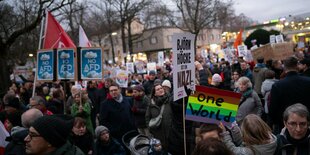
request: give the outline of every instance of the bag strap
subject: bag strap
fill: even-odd
[[[162,115],[162,114],[164,110],[164,103],[161,107],[160,113],[159,116]],[[151,100],[152,104],[156,105],[153,99]]]

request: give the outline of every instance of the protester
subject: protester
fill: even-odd
[[[68,98],[65,105],[65,110],[66,114],[71,114],[71,107],[74,101],[74,95],[78,93],[79,93],[80,89],[77,85],[73,85],[71,88],[71,94]]]
[[[149,136],[150,134],[149,129],[148,129],[146,124],[145,117],[146,111],[150,103],[150,98],[145,95],[143,86],[139,85],[136,85],[133,89],[133,105],[131,109],[133,113],[136,127],[138,128],[139,133],[145,135]]]
[[[228,148],[235,154],[242,155],[256,155],[260,154],[273,155],[276,149],[277,144],[277,140],[276,136],[272,134],[271,130],[267,124],[258,116],[254,114],[250,114],[245,117],[241,126],[241,131],[239,130],[233,130],[235,131],[239,131],[237,133],[233,133],[231,134],[238,135],[242,135],[243,145],[239,146],[237,146],[233,143],[232,138],[230,134],[225,128],[222,123],[220,126],[223,131],[222,136],[223,134],[223,141]],[[238,128],[238,126],[233,126],[233,128]]]
[[[222,82],[222,79],[220,75],[216,73],[216,75],[215,73],[212,77],[212,80],[210,86],[211,87],[217,88],[220,89],[224,89]]]
[[[200,141],[196,146],[192,154],[190,155],[234,155],[227,147],[223,142],[216,138],[208,138],[208,139]]]
[[[285,127],[286,128],[283,128],[281,132],[277,137],[277,149],[275,155],[287,155],[291,154],[304,155],[309,155],[310,153],[310,131],[309,127],[310,117],[307,107],[299,103],[287,107],[283,114],[283,119]]]
[[[108,128],[104,126],[97,126],[95,130],[96,140],[94,150],[94,155],[126,155],[126,152],[122,145],[115,139],[112,136],[111,138],[110,132]]]
[[[126,133],[132,130],[136,130],[134,123],[131,107],[132,104],[130,99],[126,97],[125,97],[121,94],[121,90],[118,84],[114,82],[110,85],[109,90],[109,94],[110,92],[111,97],[106,99],[105,101],[101,103],[100,116],[100,125],[102,125],[106,126],[109,130],[112,136],[118,140],[120,143],[122,140],[122,136]]]
[[[28,106],[30,108],[35,108],[39,110],[45,115],[52,115],[53,113],[46,108],[46,101],[40,96],[34,96],[30,98],[30,102]]]
[[[216,124],[202,124],[199,129],[199,137],[197,141],[195,142],[202,140],[206,140],[210,138],[214,138],[220,140],[221,140],[220,133],[222,133],[222,129]]]
[[[251,83],[253,80],[253,76],[252,72],[249,67],[249,65],[245,62],[247,61],[241,60],[240,64],[241,70],[241,76],[245,76],[250,79]]]
[[[231,83],[230,87],[230,91],[231,90],[235,92],[237,91],[238,87],[237,85],[236,85],[239,78],[240,78],[240,73],[241,75],[240,71],[236,70],[234,72],[233,70]]]
[[[309,110],[310,108],[310,99],[309,95],[310,89],[310,78],[303,76],[298,75],[298,71],[297,66],[298,62],[297,58],[293,57],[288,57],[284,62],[285,71],[288,75],[283,79],[277,82],[272,86],[271,93],[270,106],[269,113],[272,121],[274,125],[274,133],[278,134],[283,127],[283,120],[282,115],[286,108],[296,103],[300,103],[305,105]]]
[[[166,93],[171,93],[172,89],[172,86],[170,81],[169,80],[165,80],[162,82],[162,86]]]
[[[310,77],[310,58],[306,58],[304,59],[300,61],[299,60],[298,66],[299,70],[301,74],[301,75],[305,76]]]
[[[257,59],[257,63],[254,68],[253,73],[253,79],[254,89],[255,91],[262,100],[263,102],[263,94],[261,92],[261,88],[262,84],[265,79],[265,73],[267,69],[268,71],[268,69],[264,63],[264,58],[262,57],[258,57]]]
[[[150,96],[152,92],[151,91],[154,85],[154,83],[156,79],[156,72],[153,70],[149,72],[149,77],[148,81],[145,82],[143,86],[145,91],[145,94],[149,96]]]
[[[150,131],[154,138],[159,139],[162,143],[163,148],[166,149],[168,148],[168,139],[169,129],[171,128],[172,112],[171,108],[172,98],[173,98],[171,94],[165,92],[161,84],[158,84],[153,86],[151,97],[151,102],[147,109],[145,117],[146,121],[146,123],[149,127],[149,123],[151,119],[157,117],[161,112],[162,108],[164,108],[162,114],[162,118],[161,123],[158,127],[150,128]]]
[[[93,145],[94,141],[93,140],[93,136],[91,132],[87,130],[86,125],[86,120],[80,117],[75,117],[74,120],[73,128],[72,129],[72,133],[70,137],[71,141],[72,144],[78,147],[82,150],[84,154],[88,155],[92,155],[93,151]]]
[[[257,94],[252,88],[252,84],[250,80],[246,77],[240,77],[237,83],[238,88],[237,92],[241,93],[242,95],[237,113],[236,118],[237,123],[240,125],[245,117],[249,114],[255,114],[259,116],[263,115],[262,114],[262,110],[263,110],[261,101]]]
[[[59,154],[66,155],[84,155],[84,153],[77,147],[71,144],[67,139],[70,133],[73,124],[62,119],[52,115],[53,116],[44,116],[39,118],[33,123],[29,129],[29,133],[28,134],[25,138],[24,140],[26,144],[26,152],[27,154],[38,155],[44,154],[59,155]]]

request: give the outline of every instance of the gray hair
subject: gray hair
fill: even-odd
[[[32,96],[30,100],[33,100],[37,102],[37,104],[45,105],[45,102],[47,101],[43,100],[45,99],[40,96],[33,96],[33,98]]]
[[[243,76],[239,78],[237,82],[237,86],[239,86],[240,83],[246,84],[247,86],[247,88],[252,88],[252,83],[248,77]]]
[[[286,123],[288,119],[290,114],[294,113],[295,114],[296,114],[301,117],[306,117],[308,122],[310,121],[309,111],[308,111],[307,107],[300,103],[297,103],[292,105],[288,107],[287,107],[283,114],[283,119]]]
[[[23,113],[21,117],[21,122],[23,126],[23,127],[27,128],[31,128],[30,127],[37,118],[38,120],[38,118],[43,116],[43,114],[40,110],[33,108],[34,109],[30,109]]]

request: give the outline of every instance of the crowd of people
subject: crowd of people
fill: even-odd
[[[32,81],[25,81],[21,86],[14,82],[2,100],[0,118],[1,145],[0,154],[32,154],[36,155],[45,154],[53,154],[122,155],[128,154],[132,151],[124,141],[124,135],[129,132],[135,131],[150,138],[150,148],[146,154],[165,154],[180,155],[185,154],[200,155],[231,155],[235,154],[254,155],[264,154],[269,155],[305,155],[310,154],[310,132],[309,127],[310,117],[308,109],[310,108],[310,99],[309,95],[310,89],[310,59],[307,54],[301,57],[299,52],[298,57],[292,56],[284,60],[265,61],[262,57],[257,58],[256,64],[244,61],[242,57],[237,58],[231,62],[222,59],[217,62],[211,62],[199,56],[196,57],[196,85],[200,85],[240,93],[241,97],[235,123],[226,127],[221,124],[208,124],[190,121],[183,124],[183,104],[183,100],[173,101],[173,84],[172,80],[173,66],[169,63],[156,71],[149,71],[148,75],[133,74],[129,76],[128,88],[121,88],[113,78],[107,78],[100,81],[88,81],[86,86],[69,82],[35,83],[35,95],[32,95],[33,87]],[[161,120],[159,125],[150,125],[153,120],[159,116]],[[188,95],[192,92],[184,86]],[[186,150],[183,144],[186,139]],[[184,129],[187,134],[184,138]]]

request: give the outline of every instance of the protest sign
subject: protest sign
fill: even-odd
[[[122,88],[127,88],[128,86],[128,72],[124,70],[118,69],[116,72],[116,78],[115,80],[118,85]]]
[[[52,81],[54,76],[54,51],[52,50],[40,50],[42,51],[38,51],[37,56],[37,81]]]
[[[190,120],[199,122],[210,123],[217,123],[222,122],[225,126],[230,126],[231,123],[235,121],[235,118],[237,113],[239,102],[240,102],[241,94],[229,91],[212,88],[201,86],[196,86],[196,91],[194,95],[189,96],[188,103],[186,109],[186,120]]]
[[[285,43],[269,44],[265,45],[251,51],[253,58],[253,59],[255,62],[258,57],[262,57],[266,60],[264,61],[271,60],[283,60],[288,57],[292,55],[293,55],[293,50],[294,46],[293,43],[289,42],[283,42]]]
[[[126,67],[128,72],[130,73],[134,73],[134,64],[132,63],[126,63]]]
[[[241,57],[245,57],[247,54],[247,46],[243,45],[239,45],[238,48],[238,56]]]
[[[174,101],[175,101],[182,98],[187,96],[186,91],[185,93],[184,85],[185,85],[192,90],[195,90],[194,79],[195,81],[195,70],[194,59],[195,55],[194,50],[194,41],[195,35],[194,35],[190,33],[179,33],[177,34],[173,34],[172,39],[173,39],[172,43],[173,51],[173,83]]]
[[[272,44],[276,43],[276,36],[274,35],[270,35],[270,44]]]
[[[164,64],[164,60],[165,62],[164,57],[164,53],[165,52],[161,51],[159,52],[158,53],[158,64],[159,66],[163,66]]]
[[[147,67],[148,75],[150,71],[155,71],[155,73],[157,73],[156,64],[155,62],[151,63],[147,63]]]
[[[102,65],[103,64],[102,61],[103,60],[102,53],[102,49],[100,48],[82,48],[80,53],[81,65],[81,79],[84,80],[101,80],[103,76]]]
[[[74,54],[75,56],[75,52],[74,49],[58,49],[57,52],[57,79],[60,80],[75,80],[76,74],[75,69],[76,71],[75,59]]]
[[[283,35],[281,33],[280,35],[276,35],[276,43],[283,43],[284,42]]]
[[[135,62],[136,68],[136,70],[138,74],[142,74],[146,73],[146,68],[145,70],[144,62],[142,61],[137,61]]]

